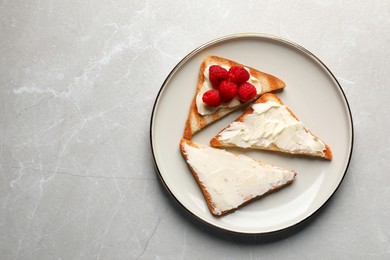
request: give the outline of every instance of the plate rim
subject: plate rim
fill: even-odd
[[[302,46],[292,41],[279,36],[262,33],[235,33],[216,38],[197,47],[180,60],[169,73],[163,82],[157,94],[153,104],[149,127],[149,133],[150,145],[155,169],[156,169],[158,176],[165,189],[183,209],[198,220],[210,227],[215,228],[221,231],[239,235],[270,235],[290,230],[305,223],[323,209],[333,197],[341,185],[346,175],[351,161],[354,144],[354,128],[352,115],[349,103],[344,91],[336,77],[326,65],[314,54]],[[181,66],[188,60],[203,50],[213,45],[238,38],[259,38],[265,40],[271,40],[283,43],[302,52],[320,64],[329,74],[336,84],[341,93],[347,109],[349,121],[351,128],[350,148],[347,162],[345,166],[344,173],[337,186],[329,197],[324,202],[320,207],[301,220],[293,224],[286,227],[270,231],[260,232],[247,232],[228,229],[216,225],[198,216],[182,204],[169,188],[161,174],[156,158],[153,141],[153,128],[156,109],[163,91],[166,87],[168,82]]]

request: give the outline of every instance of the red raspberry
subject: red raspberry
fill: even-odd
[[[236,84],[232,82],[225,80],[220,83],[219,89],[220,97],[222,102],[228,102],[232,100],[237,93],[238,88]]]
[[[249,73],[244,67],[240,66],[233,66],[229,69],[228,76],[229,76],[229,80],[234,82],[239,85],[240,84],[246,82],[248,79],[249,81],[250,75]]]
[[[218,65],[213,65],[209,67],[209,77],[210,81],[216,89],[217,88],[218,88],[221,81],[228,79],[228,71],[222,67]]]
[[[247,101],[253,99],[256,95],[256,89],[252,84],[248,82],[245,82],[239,86],[238,91],[237,93],[239,98],[244,101]]]
[[[202,99],[203,102],[210,106],[217,107],[219,106],[221,102],[219,92],[216,90],[208,90],[203,94]]]

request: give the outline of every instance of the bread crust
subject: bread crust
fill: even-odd
[[[259,97],[263,93],[274,91],[284,88],[286,86],[284,82],[280,79],[272,75],[265,73],[253,68],[231,60],[222,57],[216,56],[207,56],[202,62],[200,66],[197,88],[194,96],[191,103],[187,120],[186,121],[183,138],[190,140],[193,135],[200,130],[206,126],[218,120],[228,114],[248,104]],[[241,101],[241,104],[239,106],[232,108],[222,108],[218,109],[215,113],[208,115],[203,115],[199,114],[197,109],[196,102],[196,98],[205,80],[204,71],[210,64],[226,65],[230,67],[233,66],[243,66],[249,69],[251,75],[259,79],[262,87],[262,92],[253,99],[245,102]]]
[[[212,200],[211,196],[207,190],[204,184],[200,179],[197,172],[187,163],[188,166],[192,173],[201,190],[203,194],[208,207],[211,213],[215,216],[221,216],[225,214],[230,213],[253,201],[261,198],[288,185],[293,182],[297,174],[298,173],[294,172],[294,178],[279,186],[269,190],[265,193],[259,196],[253,197],[247,197],[243,203],[237,207],[232,209],[222,211],[218,209],[216,212],[216,207]],[[200,147],[197,144],[189,140],[182,138],[180,142],[180,149],[183,156],[186,162],[187,162],[188,158],[184,146],[186,144],[198,148]],[[260,161],[256,161],[261,165],[264,163]]]
[[[303,155],[308,156],[314,156],[321,157],[330,161],[333,157],[332,151],[328,144],[324,142],[325,146],[325,150],[323,150],[323,154],[319,152],[315,154],[310,154],[297,151],[291,151],[283,150],[273,144],[268,147],[251,147],[251,149],[267,150],[286,153]],[[271,93],[266,93],[259,98],[254,104],[260,103],[264,103],[270,101],[272,101],[284,105],[280,98],[276,95]],[[223,129],[214,137],[210,141],[210,145],[213,147],[219,147],[219,148],[223,147],[227,148],[228,147],[236,147],[235,145],[231,145],[220,142],[219,137],[220,133],[229,127],[229,125]],[[244,118],[248,115],[253,113],[252,107],[250,107],[241,115],[234,122],[243,122]],[[289,112],[296,120],[300,121],[290,108],[286,107]],[[321,140],[319,137],[305,127],[306,132],[307,131],[317,138]]]
[[[212,214],[217,215],[214,213],[216,208],[213,202],[212,201],[211,196],[203,183],[200,179],[196,171],[187,163],[188,166],[192,173],[202,192],[206,201],[207,205],[209,209]],[[180,149],[183,156],[186,162],[188,161],[188,157],[184,147],[185,143],[191,146],[199,148],[199,146],[195,143],[190,141],[183,138],[182,138],[180,142]],[[222,214],[224,213],[226,212],[222,212]]]

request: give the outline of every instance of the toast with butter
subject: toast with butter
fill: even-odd
[[[252,201],[269,193],[277,190],[293,182],[296,176],[294,171],[285,169],[258,161],[243,155],[236,155],[227,151],[197,144],[191,141],[181,138],[180,147],[181,152],[202,191],[210,211],[214,215],[219,216],[232,211],[243,205]]]
[[[255,100],[264,93],[274,91],[285,87],[285,83],[280,79],[274,76],[250,67],[228,59],[216,56],[208,56],[203,61],[200,66],[198,81],[196,91],[190,106],[188,117],[186,121],[183,137],[184,138],[189,140],[198,131],[208,125],[218,120],[224,116],[249,103]],[[256,87],[256,93],[254,97],[249,100],[244,101],[235,96],[230,102],[223,102],[217,106],[210,106],[204,103],[202,99],[203,94],[209,90],[213,89],[213,85],[210,80],[209,75],[209,68],[213,65],[219,65],[227,70],[234,66],[240,66],[245,68],[249,73],[250,77],[247,81]]]
[[[285,153],[319,157],[330,160],[332,159],[332,152],[330,147],[318,137],[306,128],[302,122],[296,117],[292,110],[285,106],[281,100],[273,93],[268,93],[261,96],[256,102],[231,124],[217,134],[210,142],[211,146],[223,148],[228,147],[234,147],[258,149],[276,151]]]

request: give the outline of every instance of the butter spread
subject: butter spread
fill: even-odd
[[[237,96],[233,98],[230,102],[223,103],[222,102],[220,106],[216,107],[209,106],[205,104],[202,100],[202,97],[205,92],[209,90],[213,89],[213,87],[209,79],[209,67],[216,64],[209,64],[204,71],[204,82],[196,98],[196,103],[197,109],[199,114],[203,115],[207,115],[215,113],[218,109],[223,108],[233,108],[239,106],[241,103]],[[257,95],[261,94],[262,93],[262,89],[260,81],[255,77],[250,74],[250,79],[246,82],[248,82],[255,86]],[[220,67],[224,67],[227,71],[231,67],[225,66],[224,65]],[[250,72],[248,68],[244,67],[248,72]]]
[[[213,213],[219,215],[224,211],[230,210],[235,208],[252,198],[265,194],[268,191],[285,184],[295,178],[295,172],[272,165],[261,163],[243,155],[235,155],[224,150],[214,148],[206,146],[196,147],[191,146],[185,143],[184,147],[187,157],[187,161],[194,170],[210,195],[215,208]]]
[[[319,139],[308,132],[302,123],[292,116],[286,107],[276,102],[269,101],[269,102],[254,104],[252,107],[254,111],[244,117],[242,122],[234,122],[219,134],[218,138],[222,143],[235,145],[244,148],[253,147],[266,148],[273,144],[281,150],[290,151],[297,153],[313,154],[322,153],[325,149],[325,144]]]

